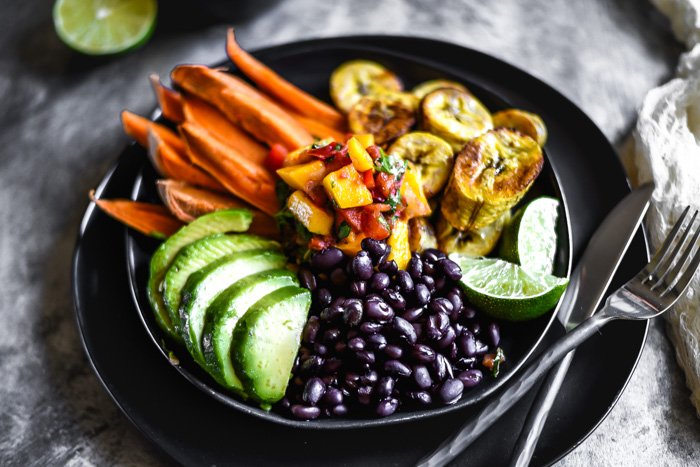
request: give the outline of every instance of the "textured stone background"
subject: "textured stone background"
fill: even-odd
[[[223,58],[224,26],[210,21],[184,24],[171,11],[163,11],[160,27],[151,43],[136,53],[109,59],[88,59],[76,56],[59,43],[52,32],[49,0],[3,0],[0,18],[0,282],[3,286],[0,302],[0,465],[164,465],[168,463],[130,427],[100,386],[82,352],[73,316],[69,271],[73,244],[89,189],[95,186],[127,140],[120,132],[117,114],[124,107],[147,114],[154,104],[146,78],[151,71],[164,75],[179,62],[214,62]],[[643,0],[529,0],[469,1],[375,0],[331,1],[285,0],[245,22],[238,21],[238,36],[245,47],[259,47],[309,37],[372,33],[389,33],[435,37],[479,49],[513,63],[552,84],[582,107],[616,144],[624,138],[634,121],[635,111],[646,91],[670,77],[680,51],[664,19]],[[700,423],[687,400],[688,394],[660,323],[653,323],[640,365],[616,408],[596,432],[560,464],[567,466],[612,465],[700,465]]]

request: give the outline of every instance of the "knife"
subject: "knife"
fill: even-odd
[[[572,274],[557,317],[568,332],[594,313],[617,269],[648,208],[654,186],[650,183],[635,189],[613,208],[591,238],[576,268]],[[499,396],[488,403],[468,422],[433,452],[419,461],[417,466],[443,466],[452,460],[491,426],[521,398],[536,381],[527,380],[527,374],[522,374],[509,382]],[[527,465],[530,459],[542,428],[573,357],[573,350],[549,374],[546,382],[551,386],[543,386],[543,391],[538,397],[536,404],[530,412],[528,423],[518,444],[520,448],[512,465]]]
[[[649,201],[654,189],[654,184],[646,184],[628,194],[609,214],[593,236],[570,279],[570,284],[576,284],[564,296],[557,318],[568,332],[593,314],[597,309],[649,206]],[[559,364],[553,368],[545,378],[533,404],[514,448],[510,463],[510,467],[525,467],[529,464],[550,411],[576,352],[572,350]]]

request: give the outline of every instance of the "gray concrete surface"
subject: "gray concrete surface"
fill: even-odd
[[[50,1],[4,0],[0,9],[0,257],[0,439],[0,465],[164,465],[168,463],[123,418],[94,377],[80,345],[73,315],[69,269],[74,239],[90,188],[95,186],[127,140],[121,135],[117,115],[123,107],[145,114],[155,105],[145,76],[154,71],[165,75],[176,62],[214,62],[223,58],[224,25],[177,30],[164,22],[152,41],[139,52],[110,59],[87,59],[75,56],[57,41],[50,24]],[[516,64],[550,83],[580,105],[615,143],[622,141],[633,123],[636,109],[646,91],[670,77],[681,49],[672,38],[665,20],[643,0],[528,0],[470,1],[386,0],[323,1],[287,0],[238,25],[238,36],[246,47],[264,46],[304,38],[345,34],[388,33],[434,37],[476,48]],[[594,434],[559,464],[565,466],[700,465],[700,423],[687,399],[688,394],[660,322],[654,323],[639,366],[617,407]]]

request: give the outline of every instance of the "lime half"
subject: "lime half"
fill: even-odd
[[[568,283],[568,279],[560,278],[549,275],[536,275],[528,273],[518,265],[494,258],[471,257],[453,254],[449,257],[463,269],[461,282],[467,298],[475,307],[496,318],[511,321],[523,321],[533,319],[542,315],[556,306]]]
[[[532,201],[517,212],[503,232],[499,256],[511,262],[521,265],[523,269],[531,273],[548,275],[552,273],[557,244],[556,226],[558,215],[559,200],[548,197],[541,197]]]
[[[151,35],[155,27],[157,10],[157,0],[57,0],[54,5],[53,14],[54,26],[59,37],[71,48],[82,53],[93,55],[102,55],[118,53],[143,45]]]

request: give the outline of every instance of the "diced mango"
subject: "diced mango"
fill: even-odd
[[[282,168],[277,170],[277,173],[282,179],[286,183],[291,187],[298,190],[304,190],[309,181],[320,182],[326,174],[326,170],[323,161],[319,160],[314,161]]]
[[[344,209],[367,205],[373,203],[372,194],[363,182],[363,176],[351,165],[347,165],[342,168],[326,175],[323,181],[323,186],[328,194],[339,208]]]
[[[406,208],[402,216],[407,220],[416,217],[427,216],[431,214],[431,209],[423,190],[422,184],[419,173],[413,166],[409,164],[408,169],[405,173],[400,189],[400,193],[406,204]]]
[[[334,220],[333,215],[326,210],[314,204],[310,198],[302,190],[297,190],[288,198],[287,205],[288,208],[299,222],[300,222],[312,233],[322,235],[331,235]]]
[[[354,255],[361,250],[361,242],[366,236],[365,234],[361,233],[350,232],[348,236],[336,244],[336,247],[340,249],[345,254],[350,256]]]
[[[366,134],[354,135],[354,139],[355,138],[362,144],[363,148],[366,148],[375,144],[374,137],[374,135],[370,133],[371,134]]]
[[[405,269],[410,259],[411,255],[408,234],[408,225],[406,220],[397,220],[393,227],[390,235],[386,243],[391,247],[391,251],[388,257],[389,260],[394,260],[400,269]]]
[[[373,168],[374,164],[372,159],[365,149],[361,142],[354,136],[347,141],[348,153],[352,161],[354,167],[360,172],[364,172]]]

